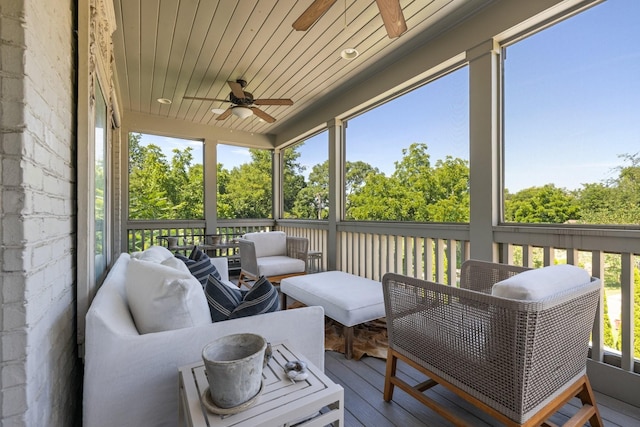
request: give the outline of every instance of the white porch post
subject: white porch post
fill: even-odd
[[[327,266],[329,270],[336,270],[338,267],[339,246],[337,226],[343,217],[344,207],[344,163],[345,151],[343,121],[337,119],[333,119],[327,123],[328,133],[328,151],[329,167],[329,208],[328,225],[327,248]]]
[[[500,48],[494,40],[489,40],[467,51],[467,57],[469,61],[469,79],[470,97],[469,102],[470,116],[470,258],[488,261],[498,261],[498,250],[493,238],[493,226],[498,224],[500,208],[500,197],[499,199],[501,168],[499,142],[500,123],[499,118],[499,56]]]
[[[283,185],[284,179],[283,175],[284,167],[284,150],[274,150],[272,153],[272,216],[275,221],[283,217]]]
[[[203,168],[204,181],[203,185],[204,201],[205,231],[206,234],[215,234],[217,229],[217,141],[205,138],[203,150],[204,161]]]

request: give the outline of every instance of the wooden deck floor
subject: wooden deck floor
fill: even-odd
[[[382,399],[382,391],[384,382],[385,360],[365,356],[360,361],[346,360],[343,354],[327,351],[325,355],[325,373],[335,382],[344,387],[345,407],[345,426],[350,427],[360,426],[373,427],[396,426],[408,427],[415,426],[452,426],[449,422],[396,387],[392,402],[388,403]],[[450,409],[473,426],[496,426],[500,424],[483,412],[478,410],[441,386],[437,386],[425,393]],[[640,426],[640,409],[596,392],[596,398],[605,426],[618,426],[625,427]],[[578,409],[571,401],[557,414],[550,420],[557,424],[562,424]],[[398,369],[406,378],[424,380],[424,375],[404,364],[398,361]]]

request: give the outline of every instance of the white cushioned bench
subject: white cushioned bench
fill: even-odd
[[[385,317],[385,309],[381,283],[340,271],[328,271],[286,278],[281,281],[280,289],[283,295],[283,308],[286,308],[286,295],[308,306],[323,306],[326,316],[340,323],[345,326],[345,355],[348,360],[353,356],[353,327],[366,322]]]

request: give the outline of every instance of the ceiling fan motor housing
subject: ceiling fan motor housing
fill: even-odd
[[[254,101],[253,94],[245,91],[245,93],[244,91],[245,97],[243,98],[239,98],[234,95],[232,91],[229,95],[230,102],[236,105],[247,106],[253,105]]]

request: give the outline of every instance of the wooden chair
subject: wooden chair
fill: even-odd
[[[601,290],[600,279],[590,278],[585,271],[586,282],[535,300],[520,300],[491,295],[493,284],[508,278],[513,283],[518,273],[529,274],[524,268],[477,261],[467,261],[462,266],[460,287],[453,287],[390,273],[382,277],[389,339],[389,346],[383,400],[391,402],[395,385],[456,425],[467,425],[463,421],[424,393],[427,389],[440,384],[508,426],[525,426],[552,425],[547,419],[574,397],[578,397],[583,406],[565,425],[584,425],[588,420],[592,427],[603,425],[586,372],[586,364],[589,341]],[[429,376],[429,380],[413,386],[395,374],[398,359]]]

